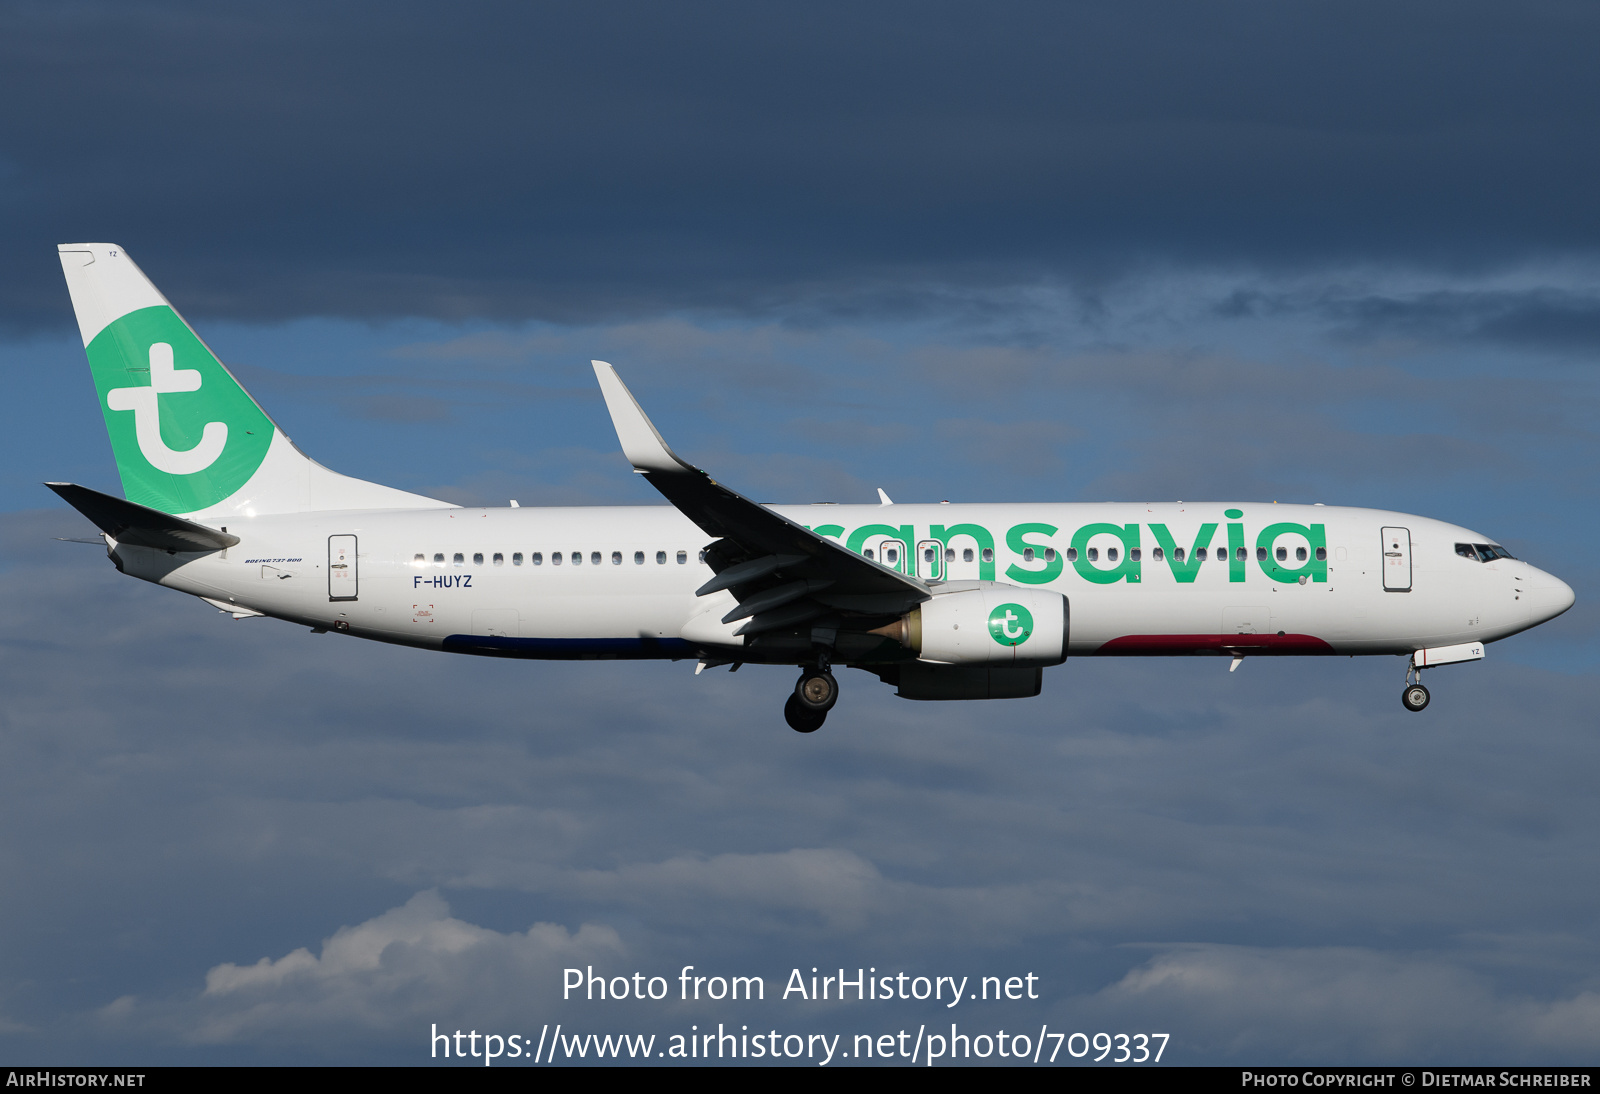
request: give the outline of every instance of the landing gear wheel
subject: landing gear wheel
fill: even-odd
[[[798,732],[811,733],[820,728],[826,719],[826,711],[815,711],[804,706],[795,695],[791,695],[785,704],[784,715],[789,726]]]
[[[806,670],[802,675],[796,685],[794,698],[799,705],[809,710],[823,714],[832,709],[838,699],[839,691],[836,679],[829,671]]]
[[[1405,708],[1413,712],[1419,712],[1428,706],[1430,699],[1430,694],[1427,688],[1419,683],[1407,685],[1402,694],[1402,702]]]

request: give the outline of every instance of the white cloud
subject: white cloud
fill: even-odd
[[[469,1010],[475,1023],[500,1020],[521,1028],[555,999],[563,968],[619,958],[626,949],[612,928],[586,923],[574,933],[557,924],[537,923],[524,932],[501,933],[454,918],[436,890],[417,893],[405,904],[356,926],[342,928],[322,944],[320,955],[302,947],[276,960],[264,956],[255,965],[219,964],[207,972],[204,992],[186,1003],[143,1005],[121,998],[101,1013],[106,1020],[180,1028],[182,1039],[203,1044],[270,1041],[285,1037],[301,1042],[333,1037],[388,1035],[402,1029],[426,1029],[431,1022],[453,1023]]]
[[[1600,995],[1588,990],[1567,998],[1543,1000],[1497,992],[1492,981],[1451,956],[1389,952],[1355,947],[1275,948],[1188,944],[1161,952],[1089,1000],[1091,1008],[1163,1021],[1190,1052],[1242,1057],[1258,1062],[1343,1059],[1411,1061],[1444,1058],[1466,1062],[1481,1060],[1535,1060],[1590,1055],[1600,1039]]]

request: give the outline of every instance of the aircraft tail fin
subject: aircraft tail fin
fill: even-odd
[[[127,500],[165,513],[210,519],[325,510],[447,507],[448,503],[337,474],[305,456],[275,424],[118,245],[101,243],[60,244],[59,254]]]

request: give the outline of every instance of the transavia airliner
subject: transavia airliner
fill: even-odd
[[[1232,660],[1281,655],[1397,655],[1407,657],[1403,704],[1414,712],[1429,705],[1422,670],[1483,658],[1486,645],[1557,617],[1575,602],[1569,585],[1513,556],[1489,536],[1429,518],[1379,510],[1271,503],[893,504],[766,505],[753,502],[675,456],[609,363],[592,364],[625,458],[671,503],[671,507],[467,508],[345,476],[307,458],[257,404],[118,245],[64,244],[58,249],[126,499],[61,482],[48,485],[98,527],[118,571],[196,596],[237,618],[269,616],[339,635],[459,653],[531,659],[685,659],[705,668],[746,663],[799,666],[800,676],[784,707],[789,726],[816,731],[839,696],[833,666],[860,667],[917,701],[1036,697],[1044,669],[1077,655],[1208,655]]]

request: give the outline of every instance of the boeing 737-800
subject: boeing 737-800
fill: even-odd
[[[865,668],[911,700],[1000,699],[1039,695],[1044,668],[1084,655],[1209,655],[1232,659],[1272,655],[1399,655],[1408,657],[1403,705],[1418,712],[1429,703],[1421,670],[1483,657],[1485,645],[1554,618],[1574,603],[1567,584],[1511,555],[1489,536],[1434,519],[1373,509],[1252,503],[892,504],[757,505],[675,456],[609,364],[592,363],[624,455],[671,507],[468,508],[341,475],[307,458],[263,411],[118,245],[63,244],[59,252],[126,498],[60,482],[48,485],[101,529],[111,562],[123,573],[194,595],[237,617],[270,616],[328,632],[456,653],[535,659],[694,659],[701,668],[749,663],[799,666],[800,677],[784,708],[787,722],[802,733],[818,729],[839,695],[833,665]]]

